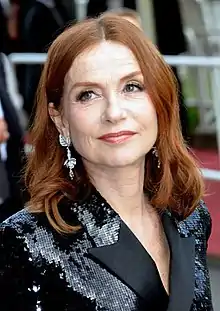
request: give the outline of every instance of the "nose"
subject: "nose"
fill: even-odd
[[[105,110],[103,116],[105,118],[103,118],[105,122],[113,123],[114,124],[119,122],[127,118],[127,113],[122,101],[118,97],[114,95],[115,96],[111,96],[106,102],[106,105]]]

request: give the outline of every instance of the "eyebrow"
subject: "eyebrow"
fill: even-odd
[[[88,81],[81,81],[83,82],[78,82],[74,83],[71,89],[72,91],[74,88],[81,87],[86,87],[84,86],[91,87],[100,87],[101,84],[96,82]],[[142,72],[140,71],[136,71],[132,72],[126,75],[120,79],[120,82],[125,82],[125,81],[133,78],[139,75],[142,75]]]

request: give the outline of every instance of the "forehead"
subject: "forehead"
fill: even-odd
[[[127,47],[121,44],[107,41],[103,41],[103,42],[92,48],[80,54],[74,61],[69,72],[72,81],[77,82],[80,80],[84,81],[89,79],[89,81],[98,79],[103,80],[110,77],[113,78],[118,78],[122,76],[126,75],[134,71],[139,71],[140,69],[139,65],[136,59],[131,50]]]

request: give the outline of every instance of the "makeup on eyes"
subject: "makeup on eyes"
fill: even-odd
[[[82,90],[76,97],[76,101],[79,102],[79,101],[83,102],[87,102],[95,98],[92,98],[92,95],[97,96],[99,96],[98,92],[96,91],[91,88],[91,89]],[[139,91],[143,91],[144,89],[143,85],[139,82],[135,81],[128,81],[123,88],[123,91],[126,93],[135,93]],[[132,89],[128,90],[128,89],[125,91],[126,90],[124,89],[129,88],[127,87],[136,88],[136,90]]]

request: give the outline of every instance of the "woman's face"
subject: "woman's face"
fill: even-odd
[[[148,94],[140,68],[133,54],[126,46],[111,42],[103,42],[93,48],[86,51],[78,56],[73,63],[66,77],[63,98],[63,127],[61,131],[70,135],[72,143],[76,151],[81,155],[83,160],[86,165],[93,164],[110,167],[122,167],[137,164],[140,160],[143,161],[145,156],[153,146],[156,140],[158,128],[156,111]]]

